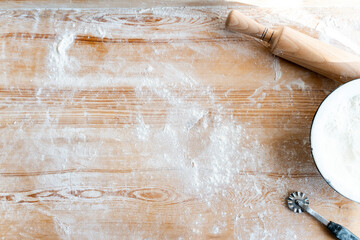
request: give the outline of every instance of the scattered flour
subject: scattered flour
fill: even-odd
[[[36,123],[26,111],[27,102],[16,102],[5,96],[1,106],[17,110],[10,116],[17,119],[14,123],[0,129],[2,150],[0,154],[0,166],[5,170],[33,174],[21,183],[19,177],[1,175],[0,197],[10,189],[25,185],[32,191],[43,190],[57,190],[68,198],[64,200],[54,197],[57,201],[45,201],[51,191],[38,196],[42,204],[21,204],[29,214],[17,214],[12,202],[1,201],[1,223],[8,221],[14,222],[11,231],[15,232],[23,231],[22,220],[32,221],[32,213],[37,213],[52,220],[59,239],[69,239],[73,234],[91,239],[122,237],[122,232],[132,232],[134,238],[162,238],[161,231],[144,232],[140,221],[148,218],[151,213],[156,221],[152,222],[154,229],[159,230],[164,224],[163,208],[173,207],[182,214],[171,216],[170,222],[196,237],[207,231],[203,226],[208,226],[212,235],[222,237],[232,231],[234,239],[278,239],[280,235],[286,239],[297,239],[296,233],[301,231],[294,225],[283,228],[284,223],[278,213],[287,214],[282,200],[289,190],[299,190],[300,185],[309,195],[326,186],[321,179],[305,176],[291,179],[292,170],[298,167],[294,163],[305,163],[304,172],[309,172],[313,167],[310,155],[305,153],[307,134],[297,133],[295,128],[288,131],[280,127],[269,134],[266,129],[250,129],[243,117],[233,114],[229,103],[220,98],[216,88],[202,80],[210,76],[206,75],[199,76],[193,64],[207,56],[215,57],[217,49],[229,49],[239,56],[249,56],[253,53],[238,42],[224,42],[222,36],[233,37],[234,35],[225,31],[223,20],[230,9],[226,7],[215,7],[167,8],[141,9],[104,9],[100,12],[93,9],[69,9],[67,22],[59,20],[59,16],[64,16],[57,10],[19,11],[18,18],[9,18],[16,10],[2,11],[0,15],[1,33],[9,33],[15,23],[19,31],[27,32],[30,25],[35,34],[39,27],[50,26],[48,31],[56,37],[45,41],[47,60],[43,76],[36,76],[29,80],[35,89],[36,109],[44,118],[44,122]],[[110,89],[115,86],[131,88],[134,95],[124,95],[114,100],[109,97],[109,102],[116,104],[116,110],[110,104],[101,111],[117,115],[112,111],[120,110],[129,113],[130,124],[114,124],[112,128],[81,127],[74,125],[60,125],[78,90],[89,90],[90,94],[82,99],[96,105],[98,99],[92,89]],[[130,204],[122,197],[115,202],[131,216],[139,216],[135,229],[117,214],[113,214],[114,206],[105,202],[112,199],[102,195],[102,190],[137,187],[139,177],[147,187],[159,186],[171,189],[171,183],[175,182],[179,188],[171,190],[184,196],[185,200],[159,207],[159,212],[150,211],[158,205],[149,203],[139,212],[135,200]],[[306,90],[310,88],[302,79],[284,79],[280,59],[269,57],[265,62],[273,71],[273,75],[263,81],[257,89],[246,97],[260,108],[259,102],[267,97],[265,90]],[[99,50],[90,48],[81,48],[78,39],[87,34],[104,41],[101,50],[104,57],[100,66],[94,66],[90,59],[78,58],[72,52],[81,49],[89,58]],[[279,22],[287,24],[296,22],[300,16],[307,14],[310,25],[317,21],[316,14],[301,8],[294,18],[281,21],[284,17],[291,17],[294,12],[274,9],[284,15],[273,15],[266,9],[261,15],[271,25]],[[124,39],[143,39],[164,44],[153,44],[150,49],[139,44],[122,46]],[[99,211],[98,218],[78,221],[72,210],[85,214],[88,210]],[[58,93],[59,89],[69,89],[54,108],[48,101],[48,94]],[[81,100],[77,110],[77,117],[84,121],[93,117],[91,109],[84,109]],[[109,176],[106,182],[101,181],[97,173],[85,170],[106,169],[106,160],[109,166],[119,166],[104,173]],[[108,219],[121,222],[118,233],[107,232]],[[18,92],[8,76],[11,72],[1,71],[4,86],[12,86],[11,91]],[[192,39],[217,38],[221,40],[211,44],[196,44]],[[26,189],[22,189],[15,197],[15,203],[27,200]],[[117,39],[118,52],[106,45],[106,39]],[[82,190],[86,200],[70,196],[69,191]],[[1,44],[1,57],[5,59],[8,53],[6,44]],[[141,50],[145,53],[140,60],[130,58]],[[329,18],[319,29],[325,33],[330,22]],[[38,176],[29,169],[39,169],[47,174]],[[186,50],[191,59],[181,59],[181,53]],[[95,68],[85,74],[82,69],[90,65]],[[25,238],[33,236],[29,230],[21,233]],[[34,235],[42,233],[41,229],[33,229]],[[171,58],[175,51],[180,54],[177,59]],[[148,109],[158,110],[149,116]],[[129,60],[136,61],[136,65],[128,64]],[[302,159],[288,163],[288,159]],[[111,173],[123,169],[125,173]],[[96,119],[100,122],[106,123],[106,119]],[[17,161],[8,162],[9,156]],[[156,122],[150,118],[160,116]],[[230,96],[232,91],[226,91],[225,95]],[[89,230],[87,221],[92,221]],[[147,170],[139,173],[138,168]],[[269,200],[272,205],[267,211]],[[357,38],[349,38],[356,43]],[[53,174],[54,170],[63,173]],[[160,172],[162,181],[158,182]],[[252,11],[249,7],[243,11]],[[253,116],[258,119],[264,116]]]
[[[286,85],[287,89],[289,89],[291,92],[293,89],[293,87],[297,87],[295,88],[300,89],[303,91],[306,90],[307,87],[305,82],[300,78],[297,79],[290,82]]]

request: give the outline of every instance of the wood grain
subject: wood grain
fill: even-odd
[[[324,228],[309,216],[294,214],[286,208],[285,199],[289,192],[299,190],[308,193],[313,208],[325,217],[343,224],[355,233],[360,234],[359,205],[342,197],[331,189],[318,173],[311,157],[308,135],[313,115],[322,100],[337,84],[298,66],[272,56],[250,39],[225,31],[224,23],[228,10],[224,2],[212,7],[189,7],[106,9],[3,9],[0,16],[0,134],[0,236],[4,239],[279,239],[301,238],[306,239],[331,239]],[[270,9],[246,7],[242,10],[251,16],[266,16]],[[330,14],[331,8],[321,13],[314,9],[316,16]]]

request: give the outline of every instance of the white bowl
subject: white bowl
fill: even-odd
[[[342,85],[335,90],[328,96],[324,100],[319,107],[314,117],[312,124],[310,138],[313,158],[320,173],[327,183],[335,190],[342,195],[356,202],[360,203],[360,78]],[[350,103],[353,105],[346,105]]]

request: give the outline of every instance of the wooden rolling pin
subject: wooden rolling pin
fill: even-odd
[[[355,79],[360,78],[360,57],[354,55],[344,51],[299,32],[288,27],[281,27],[277,29],[269,29],[264,26],[245,16],[236,10],[232,10],[228,16],[226,23],[226,28],[231,31],[243,33],[259,39],[266,43],[272,53],[327,77],[342,83]]]

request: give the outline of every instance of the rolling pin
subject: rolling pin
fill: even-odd
[[[232,10],[228,16],[226,22],[226,29],[231,31],[243,33],[262,40],[272,53],[287,60],[302,66],[336,81],[343,83],[355,79],[360,78],[360,57],[354,55],[304,34],[285,26],[275,29],[270,29],[245,16],[236,10]]]

